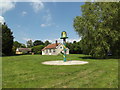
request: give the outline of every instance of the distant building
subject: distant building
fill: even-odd
[[[26,54],[31,52],[31,48],[17,48],[16,50],[16,54]]]
[[[59,43],[58,44],[56,40],[56,43],[52,44],[50,44],[42,49],[42,55],[57,55],[61,53],[61,52],[64,53],[63,48],[64,50],[63,45],[64,44]],[[70,49],[66,48],[66,54],[69,54],[69,50]]]

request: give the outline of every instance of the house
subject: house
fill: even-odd
[[[26,54],[31,52],[31,48],[17,48],[16,50],[16,54]]]
[[[64,44],[59,43],[58,44],[56,40],[56,43],[52,44],[50,44],[42,49],[42,55],[57,55],[61,53],[61,52],[64,53],[63,48],[64,50],[63,45]],[[69,54],[69,50],[70,49],[66,48],[66,54]]]

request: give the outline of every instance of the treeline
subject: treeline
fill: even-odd
[[[35,40],[33,43],[32,40],[29,40],[25,43],[27,44],[27,48],[32,48],[32,52],[34,52],[36,54],[40,54],[43,52],[41,50],[49,44],[52,44],[47,40],[44,42],[40,40]],[[81,54],[82,52],[80,44],[80,40],[79,42],[74,41],[72,42],[67,42],[66,45],[69,49],[69,53],[72,54]]]
[[[69,49],[69,53],[72,54],[82,54],[81,46],[81,42],[80,41],[78,42],[74,41],[72,42],[67,42],[66,45]]]
[[[32,49],[32,53],[33,52],[36,54],[41,54],[42,52],[41,50],[46,46],[49,44],[50,44],[52,43],[47,40],[44,42],[40,40],[36,40],[33,42],[32,40],[28,40],[26,43],[26,45],[17,41],[14,41],[13,31],[12,33],[10,28],[8,28],[8,27],[5,22],[2,26],[1,24],[2,28],[1,32],[3,33],[0,34],[2,38],[2,56],[14,55],[16,53],[16,49],[19,48],[30,48]],[[82,52],[80,44],[80,40],[79,42],[74,41],[72,42],[67,42],[66,45],[69,49],[70,50],[70,54],[78,54],[82,53]]]
[[[19,41],[14,41],[13,44],[13,50],[15,55],[15,53],[17,48],[31,48],[32,49],[31,52],[34,52],[36,54],[41,54],[43,52],[41,50],[46,46],[49,44],[52,44],[47,40],[44,42],[43,42],[40,40],[36,40],[33,42],[32,40],[28,40],[26,43],[27,45],[17,42]]]
[[[115,58],[119,58],[120,56],[120,29],[119,20],[120,22],[119,14],[120,6],[120,2],[86,2],[85,4],[81,6],[82,14],[83,15],[75,17],[74,22],[74,26],[75,30],[79,35],[82,38],[81,43],[81,48],[84,54],[89,54],[93,56],[93,57],[100,58],[107,58],[109,54],[110,55],[114,56]]]
[[[35,40],[33,43],[32,40],[28,40],[27,43],[27,47],[32,49],[32,53],[33,52],[36,54],[42,54],[42,51],[41,50],[49,44],[50,44],[52,43],[47,40],[44,42],[40,40]]]
[[[14,41],[14,38],[13,33],[9,27],[8,27],[6,23],[2,24],[0,22],[0,29],[1,27],[0,32],[0,38],[2,41],[2,50],[1,49],[0,51],[3,51],[1,52],[3,53],[0,52],[0,55],[4,56],[8,56],[16,54],[15,53],[17,48],[30,48],[33,50],[31,51],[37,54],[38,52],[40,54],[42,49],[49,44],[51,43],[48,41],[43,42],[40,40],[35,40],[33,43],[32,40],[30,40],[26,42],[27,46],[24,44],[17,41]]]

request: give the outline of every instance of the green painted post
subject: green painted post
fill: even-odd
[[[66,45],[66,39],[63,39],[64,51],[64,62],[66,62],[66,47],[65,49]]]
[[[61,38],[59,39],[63,39],[63,43],[64,47],[63,46],[64,52],[63,58],[65,59],[63,59],[65,63],[66,61],[66,39],[67,37],[68,39],[67,34],[64,30],[61,34]]]

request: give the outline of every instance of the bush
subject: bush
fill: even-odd
[[[34,52],[36,54],[42,54],[42,51],[41,51],[44,47],[44,45],[39,45],[32,47],[32,52]]]

